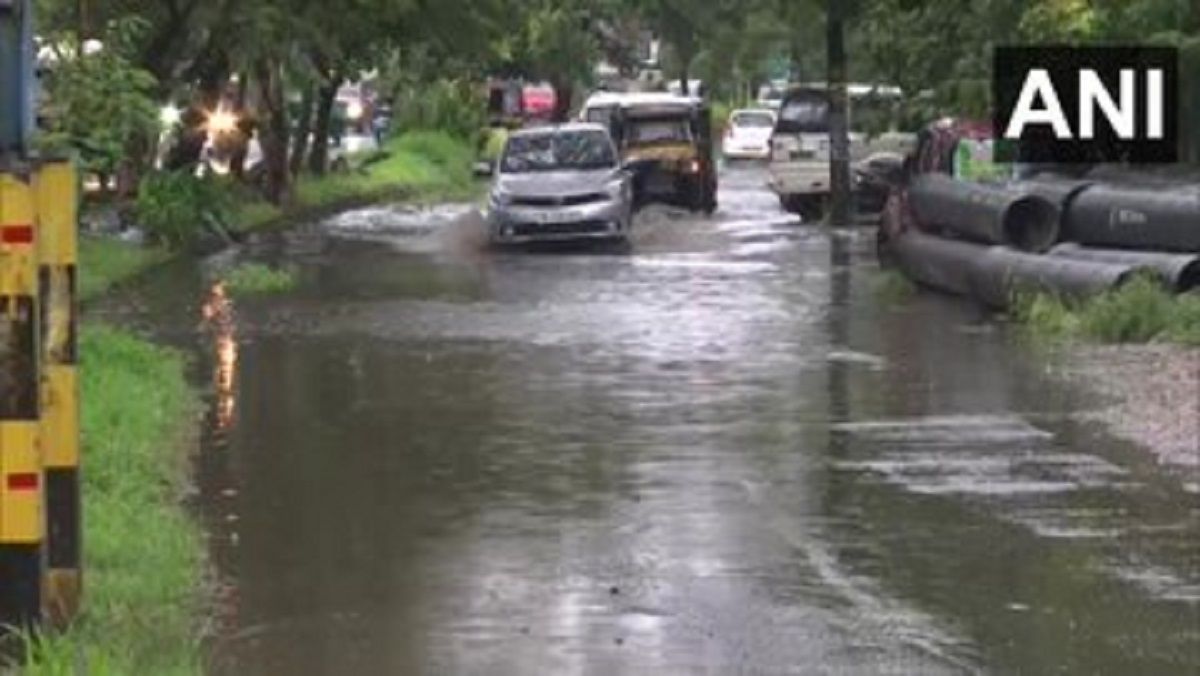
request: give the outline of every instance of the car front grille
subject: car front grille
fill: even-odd
[[[560,235],[582,235],[603,233],[609,231],[609,225],[606,221],[594,220],[559,223],[537,224],[524,223],[513,226],[513,235],[520,237],[547,235],[555,236]]]
[[[605,201],[608,196],[604,193],[584,193],[575,195],[553,196],[515,196],[511,199],[513,204],[519,206],[544,207],[575,206]]]

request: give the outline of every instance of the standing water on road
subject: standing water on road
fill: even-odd
[[[186,289],[147,289],[143,315],[176,329],[179,296],[208,303],[202,330],[216,390],[198,477],[221,586],[213,660],[216,673],[308,674],[1061,673],[1196,673],[1200,662],[1200,518],[1195,487],[1080,421],[1097,403],[1043,378],[1038,358],[972,307],[932,296],[893,306],[879,297],[870,233],[805,226],[782,214],[757,169],[727,170],[719,213],[711,219],[652,209],[639,217],[633,252],[484,250],[468,207],[420,210],[392,206],[349,213],[297,234],[263,254],[299,266],[302,288],[283,297],[237,304]]]

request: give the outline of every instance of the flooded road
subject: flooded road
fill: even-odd
[[[1200,490],[1195,477],[1154,467],[1137,451],[1080,422],[1098,403],[1043,378],[1039,358],[971,306],[924,294],[899,305],[881,299],[870,231],[830,232],[783,216],[757,168],[726,171],[719,213],[709,220],[657,209],[641,215],[633,252],[487,252],[478,247],[465,209],[378,208],[347,214],[254,253],[298,266],[302,287],[279,298],[208,307],[209,321],[195,332],[203,296],[191,272],[145,293],[139,312],[162,333],[199,345],[214,396],[198,466],[200,497],[221,584],[213,671],[232,674],[860,674],[1025,673],[1195,674],[1200,667]]]

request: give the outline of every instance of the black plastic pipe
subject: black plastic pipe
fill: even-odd
[[[890,260],[911,279],[925,286],[963,296],[971,296],[971,279],[973,266],[987,248],[982,245],[928,235],[912,229],[900,235],[889,239],[886,245]]]
[[[1008,307],[1020,291],[1039,291],[1069,298],[1082,298],[1099,294],[1118,287],[1132,278],[1139,268],[1131,265],[1071,259],[1062,257],[1032,254],[1007,247],[983,245],[943,238],[910,230],[888,241],[888,253],[902,271],[920,284],[940,290],[973,298],[988,305],[1000,308]]]
[[[1064,216],[1063,240],[1092,246],[1111,247],[1191,253],[1200,253],[1200,189],[1179,187],[1158,189],[1147,187],[1091,185],[1074,196]]]
[[[1050,254],[1054,256],[1078,260],[1130,265],[1151,271],[1157,275],[1168,288],[1177,293],[1185,292],[1200,287],[1200,255],[1127,250],[1123,249],[1106,249],[1086,247],[1073,243],[1063,243],[1051,250]]]
[[[981,243],[1004,244],[1027,251],[1042,252],[1049,250],[1059,240],[1061,213],[1053,202],[1045,197],[1002,186],[987,185],[957,180],[941,174],[923,174],[914,179],[909,189],[909,200],[918,221],[927,228],[951,232],[961,237]]]
[[[1019,293],[1034,291],[1048,293],[1062,298],[1083,299],[1115,289],[1132,279],[1139,269],[1132,265],[1080,260],[1027,253],[1004,247],[990,247],[973,267],[972,287],[973,295],[979,300],[994,307],[1007,308]]]

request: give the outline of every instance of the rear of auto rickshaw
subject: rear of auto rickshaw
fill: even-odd
[[[665,203],[699,212],[712,213],[717,207],[717,177],[710,107],[699,99],[666,95],[628,95],[606,111],[611,132],[621,153],[624,164],[635,172],[635,197],[640,204]]]

